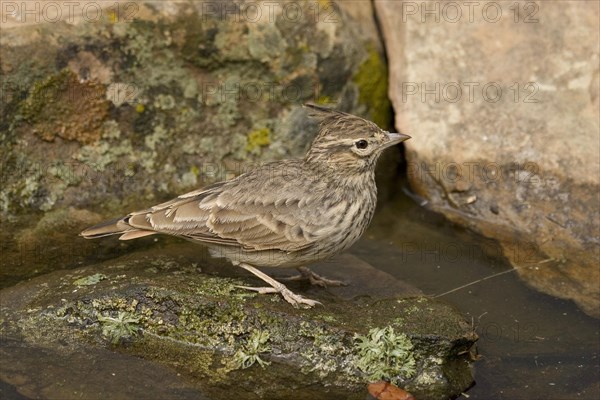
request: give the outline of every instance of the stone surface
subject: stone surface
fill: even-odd
[[[1,8],[0,63],[0,154],[1,170],[0,210],[5,218],[29,212],[45,212],[68,207],[93,210],[107,216],[128,209],[143,207],[212,182],[237,175],[259,162],[301,156],[315,132],[316,125],[308,120],[300,104],[310,101],[322,104],[336,104],[342,109],[369,117],[385,127],[390,121],[390,104],[386,94],[387,71],[370,4],[352,2],[339,8],[326,1],[266,2],[224,1],[132,1],[128,3],[84,1],[70,4],[29,1],[3,3]]]
[[[500,242],[506,255],[524,280],[536,288],[552,295],[573,300],[590,315],[600,317],[599,181],[600,177],[599,92],[599,4],[595,2],[486,2],[469,5],[459,3],[394,1],[376,0],[375,4],[384,37],[390,65],[390,96],[395,107],[397,128],[415,137],[406,143],[408,173],[413,189],[427,200],[429,206],[457,222]]]
[[[383,350],[407,352],[404,365],[389,364],[385,376],[415,394],[420,399],[445,399],[459,394],[472,384],[470,352],[477,337],[469,324],[448,305],[419,296],[419,291],[349,255],[333,261],[342,264],[350,287],[325,290],[290,284],[291,288],[323,302],[325,306],[299,311],[273,295],[258,295],[234,287],[241,284],[253,285],[259,282],[235,269],[206,264],[204,258],[183,243],[145,250],[99,264],[68,271],[57,271],[0,291],[0,327],[3,355],[0,359],[0,378],[17,392],[32,397],[62,397],[67,393],[78,393],[82,398],[99,392],[108,397],[123,393],[127,398],[146,397],[148,393],[161,393],[161,398],[231,398],[233,392],[240,398],[355,398],[364,399],[370,374],[360,366],[364,357],[360,345],[374,328],[389,332],[374,342],[379,344],[389,339],[395,345]],[[117,376],[100,387],[96,379],[81,378],[81,371],[90,376]],[[39,357],[46,358],[57,368],[39,371]],[[388,337],[391,328],[396,335],[407,335],[402,341]],[[166,380],[156,379],[154,371],[164,371]],[[315,271],[333,271],[330,263]],[[122,366],[130,367],[129,376]]]

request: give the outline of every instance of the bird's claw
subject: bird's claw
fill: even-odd
[[[282,284],[281,283],[281,287],[253,287],[236,285],[237,288],[254,291],[259,294],[280,293],[285,300],[292,305],[297,308],[301,305],[307,308],[310,308],[316,305],[323,305],[318,301],[306,298],[300,295],[294,293]]]
[[[338,280],[334,280],[323,277],[314,272],[307,267],[299,267],[298,270],[300,274],[289,277],[282,278],[278,278],[279,280],[288,281],[301,281],[305,280],[309,281],[311,285],[322,287],[324,288],[336,286],[348,286],[348,283],[343,281]]]

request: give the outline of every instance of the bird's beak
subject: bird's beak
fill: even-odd
[[[386,132],[386,133],[388,137],[389,141],[385,143],[384,147],[389,147],[409,139],[412,137],[410,136],[405,134],[399,133],[392,133]]]

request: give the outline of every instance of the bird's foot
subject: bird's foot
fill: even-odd
[[[316,305],[320,305],[323,304],[318,301],[306,298],[300,295],[294,293],[285,286],[281,284],[282,287],[278,288],[270,287],[259,287],[237,286],[236,287],[243,289],[254,291],[260,294],[277,293],[281,294],[285,300],[297,308],[301,305],[307,308],[310,308]]]
[[[278,279],[285,281],[303,281],[307,280],[312,285],[323,287],[336,286],[347,286],[348,283],[338,280],[332,280],[321,276],[317,274],[311,270],[307,267],[297,267],[300,274],[291,277],[281,278]]]
[[[299,307],[301,305],[309,308],[321,303],[317,301],[309,299],[294,293],[283,284],[274,279],[252,266],[244,263],[239,263],[238,265],[268,283],[272,287],[259,287],[235,286],[239,288],[255,291],[260,294],[276,293],[280,293],[284,299],[295,307]]]

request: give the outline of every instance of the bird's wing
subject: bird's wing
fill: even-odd
[[[247,251],[270,250],[275,249],[290,252],[308,248],[330,234],[335,224],[323,215],[343,216],[348,206],[344,201],[333,202],[333,196],[324,194],[327,185],[299,185],[295,179],[284,181],[277,179],[255,179],[251,176],[243,176],[232,181],[222,182],[203,189],[185,194],[177,198],[144,211],[133,213],[126,217],[126,222],[135,229],[176,235],[208,243],[243,247]],[[323,213],[325,207],[328,213]]]

